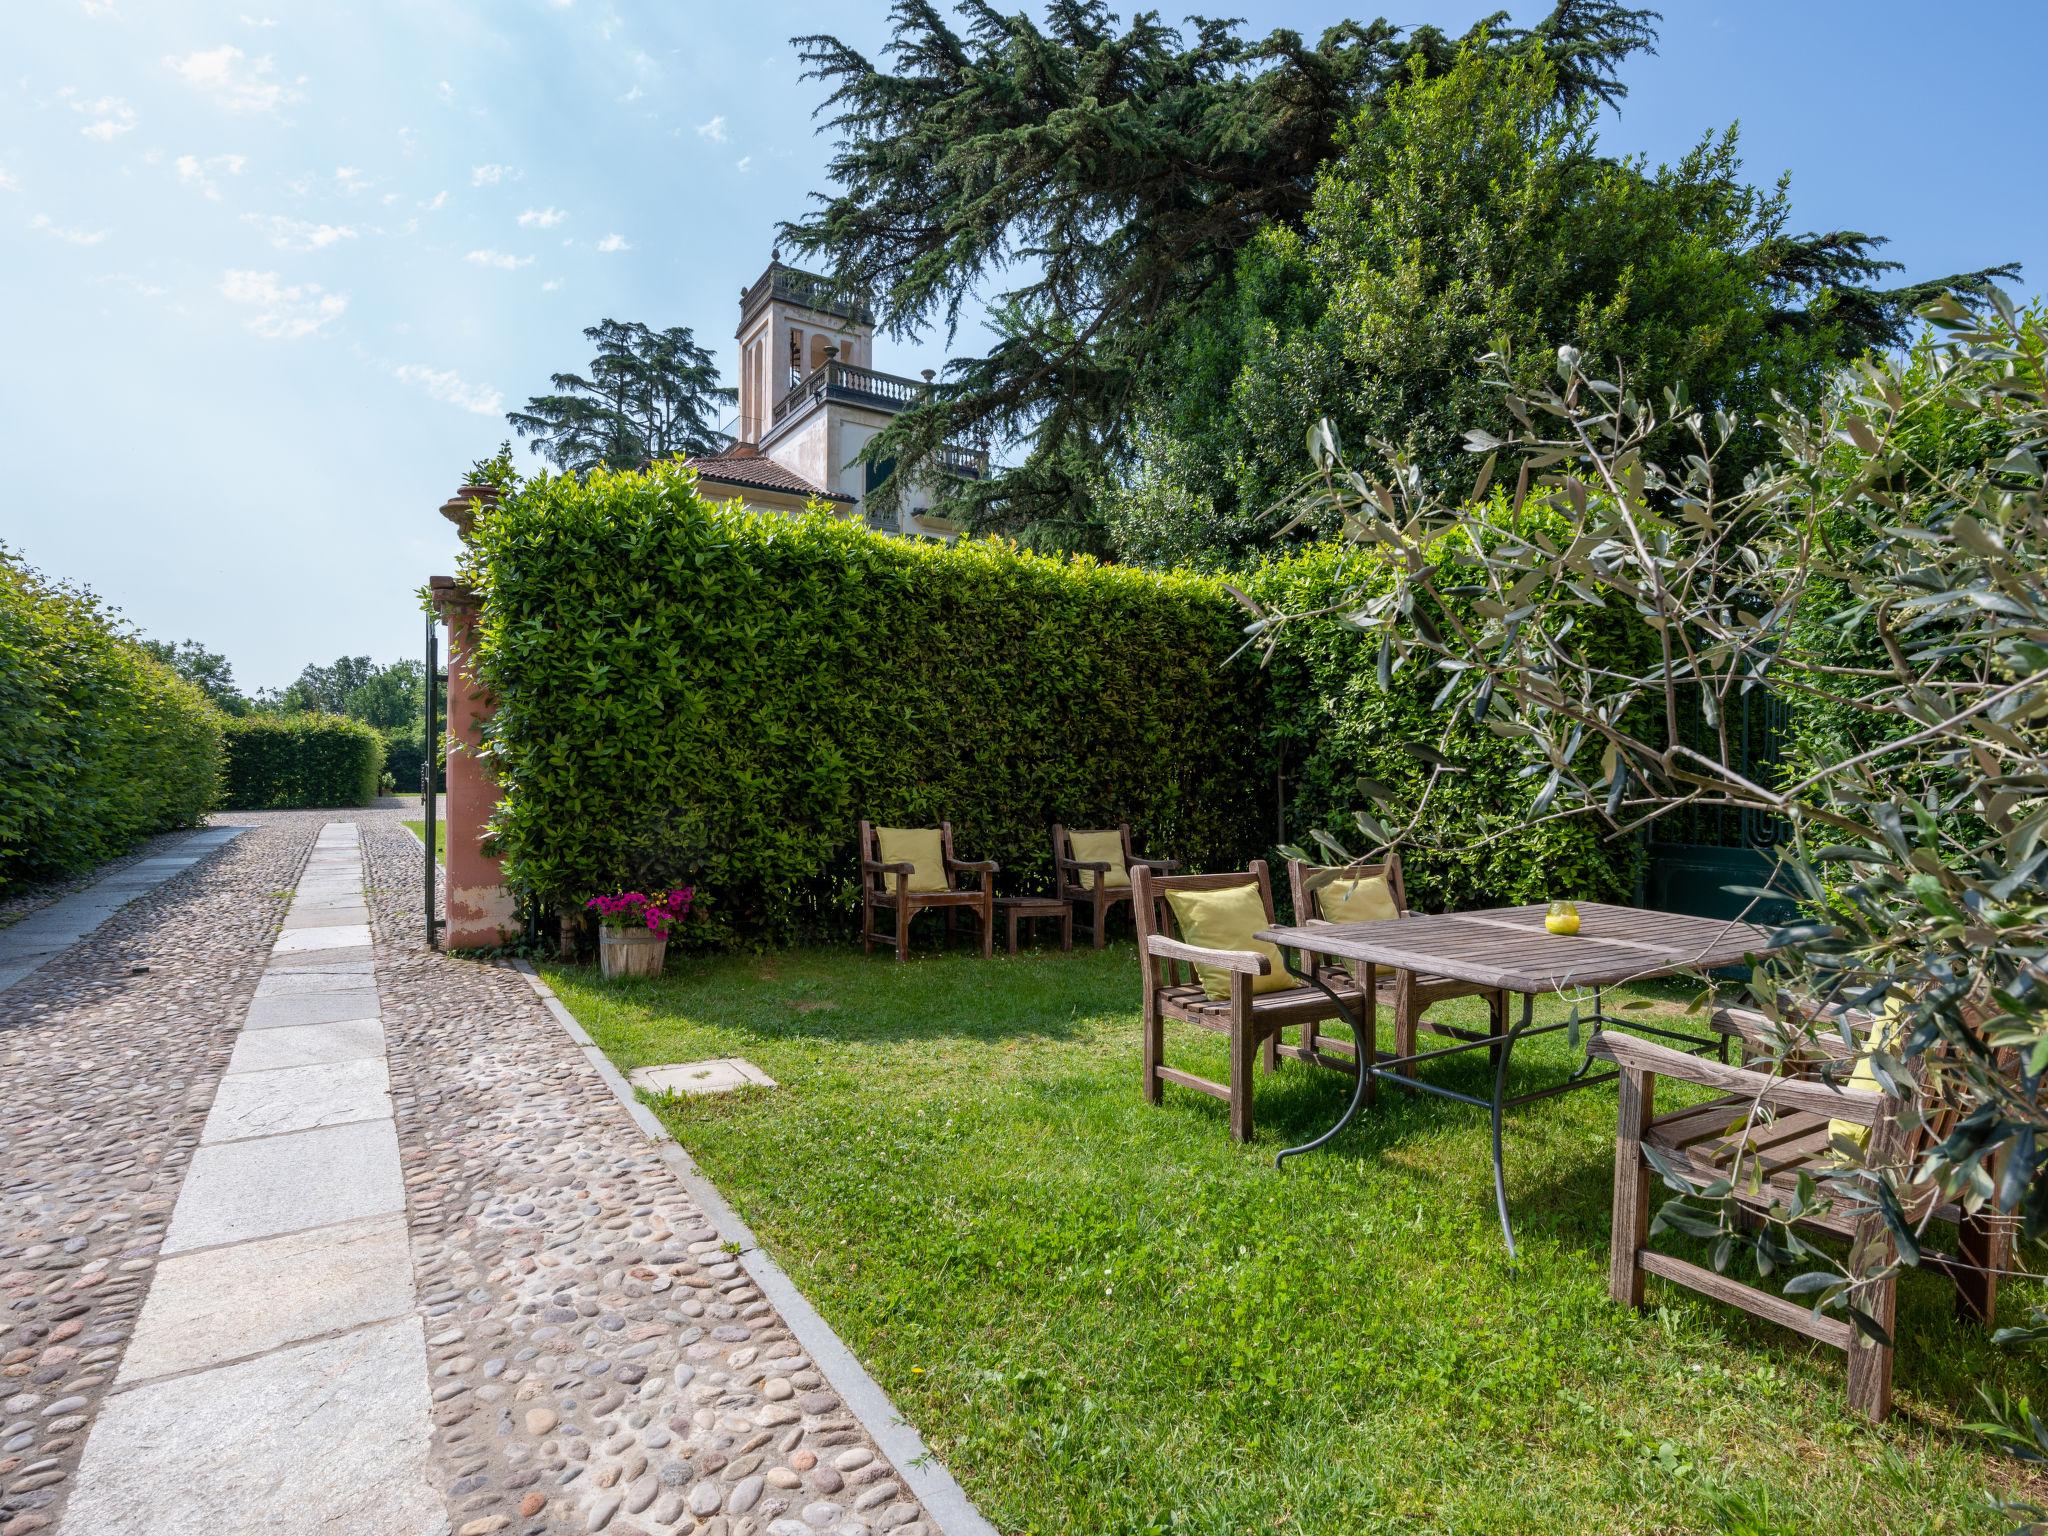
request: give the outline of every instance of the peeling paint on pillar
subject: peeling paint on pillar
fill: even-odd
[[[515,900],[504,882],[500,860],[485,851],[485,828],[499,800],[499,788],[479,753],[484,725],[494,712],[494,702],[476,679],[473,664],[482,601],[474,591],[447,577],[433,577],[429,583],[433,605],[449,629],[447,731],[451,747],[447,765],[445,884],[445,945],[453,949],[488,948],[511,941],[519,931]],[[441,510],[466,538],[478,502],[496,500],[492,487],[464,486]]]

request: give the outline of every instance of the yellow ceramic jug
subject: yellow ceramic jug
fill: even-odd
[[[1561,936],[1574,936],[1580,931],[1580,918],[1577,908],[1572,902],[1559,900],[1550,903],[1545,918],[1545,927],[1550,934]]]

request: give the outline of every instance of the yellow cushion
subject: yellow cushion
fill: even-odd
[[[1111,866],[1102,878],[1105,887],[1121,888],[1130,886],[1130,875],[1126,865],[1121,831],[1073,832],[1069,834],[1074,859],[1081,862],[1106,862]],[[1082,871],[1078,877],[1082,885],[1092,888],[1094,881],[1094,871]]]
[[[878,827],[876,831],[882,864],[909,863],[915,867],[908,879],[908,890],[915,892],[941,891],[951,889],[945,868],[941,832],[937,829],[918,828],[914,829]],[[893,876],[884,876],[885,886],[893,886]]]
[[[1248,884],[1208,890],[1170,890],[1165,893],[1184,942],[1197,947],[1265,955],[1272,967],[1267,975],[1252,977],[1254,994],[1286,990],[1299,984],[1285,969],[1281,952],[1275,945],[1253,938],[1254,933],[1270,924],[1258,884]],[[1232,972],[1219,966],[1195,966],[1206,997],[1219,1001],[1229,999]]]
[[[1886,1000],[1879,1020],[1874,1023],[1866,1040],[1870,1046],[1895,1056],[1910,1032],[1905,1015],[1906,999],[1894,994]],[[1856,1060],[1846,1087],[1851,1090],[1878,1093],[1887,1091],[1879,1081],[1867,1053]],[[1841,1119],[1831,1119],[1829,1123],[1830,1142],[1840,1137],[1863,1149],[1868,1147],[1872,1127]]]
[[[1317,891],[1317,902],[1321,917],[1329,921],[1348,923],[1389,920],[1399,916],[1388,881],[1380,876],[1335,879]]]

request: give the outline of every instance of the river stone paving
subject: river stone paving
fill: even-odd
[[[362,817],[378,975],[434,1403],[434,1468],[457,1536],[602,1531],[614,1536],[935,1536],[932,1523],[601,1079],[515,971],[425,952],[417,900],[420,849],[395,818]]]
[[[595,1071],[514,970],[424,951],[416,906],[420,855],[398,812],[238,814],[247,833],[118,911],[0,997],[0,1490],[0,1533],[317,1531],[507,1536],[604,1531],[616,1536],[937,1536],[936,1527]]]
[[[155,1270],[168,1220],[270,944],[320,819],[273,817],[264,826],[216,847],[205,858],[111,907],[85,940],[52,956],[0,994],[0,1411],[0,1534],[22,1536],[53,1529],[71,1490],[80,1452],[101,1410]]]

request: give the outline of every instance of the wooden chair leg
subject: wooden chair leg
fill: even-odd
[[[992,958],[994,939],[994,916],[992,899],[985,892],[983,901],[977,909],[980,920],[983,959]]]
[[[1231,975],[1230,1065],[1229,1076],[1229,1115],[1231,1136],[1239,1142],[1249,1142],[1254,1135],[1253,1088],[1257,1049],[1257,1039],[1252,1008],[1252,978],[1234,971]]]
[[[1958,1227],[1957,1256],[1961,1267],[1950,1273],[1957,1290],[1957,1316],[1963,1320],[1988,1325],[1995,1319],[1999,1274],[2008,1257],[2008,1227],[2004,1222],[1979,1216],[1965,1218]]]
[[[1619,1119],[1616,1145],[1609,1285],[1613,1300],[1639,1309],[1643,1304],[1645,1275],[1638,1258],[1647,1240],[1651,1191],[1650,1168],[1642,1153],[1642,1139],[1653,1112],[1655,1076],[1624,1070],[1619,1079]]]
[[[950,906],[943,908],[943,946],[947,949],[952,948],[956,934],[956,909]]]
[[[1156,1106],[1163,1101],[1163,1083],[1158,1071],[1163,1062],[1163,1018],[1154,999],[1148,996],[1145,1003],[1142,1028],[1143,1046],[1143,1091],[1146,1102]]]
[[[1848,1351],[1848,1394],[1851,1408],[1874,1422],[1882,1422],[1890,1413],[1893,1369],[1893,1348],[1857,1335],[1851,1341]],[[1893,1255],[1893,1238],[1881,1218],[1874,1215],[1860,1219],[1847,1266],[1851,1276],[1867,1276],[1887,1267]],[[1850,1300],[1871,1316],[1889,1337],[1895,1333],[1896,1270],[1868,1283],[1852,1286]]]
[[[1395,1048],[1397,1057],[1412,1056],[1418,1048],[1421,1019],[1421,1011],[1415,1004],[1412,972],[1397,972],[1396,988]],[[1404,1094],[1413,1095],[1420,1091],[1405,1080],[1401,1085]],[[1404,1080],[1414,1075],[1413,1066],[1404,1066],[1399,1073]]]
[[[1096,892],[1092,899],[1093,928],[1092,933],[1093,948],[1099,950],[1104,947],[1105,938],[1104,931],[1105,923],[1106,901],[1102,893]]]
[[[862,933],[864,953],[871,956],[874,948],[875,931],[874,924],[874,904],[870,896],[864,893],[862,905]]]
[[[1071,952],[1073,945],[1073,910],[1070,903],[1064,907],[1061,917],[1060,927],[1062,952]]]
[[[1279,1065],[1279,1031],[1275,1030],[1266,1034],[1261,1043],[1260,1050],[1262,1071],[1269,1074],[1276,1071]]]
[[[908,955],[908,928],[913,910],[908,903],[900,903],[896,910],[896,957],[899,963],[907,961]]]

